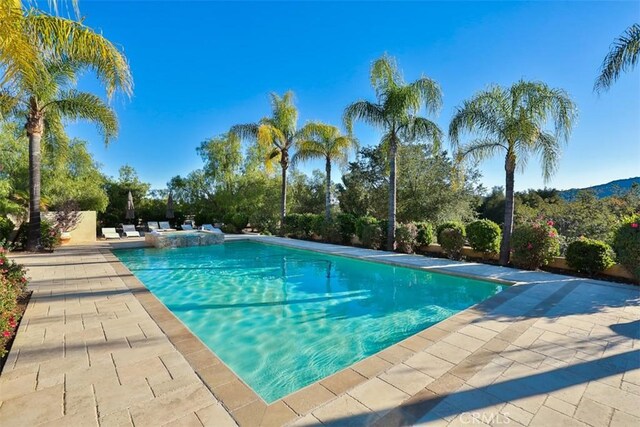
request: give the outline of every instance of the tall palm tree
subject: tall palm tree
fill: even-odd
[[[640,53],[640,25],[635,23],[626,29],[625,33],[614,41],[610,51],[605,58],[601,67],[601,72],[594,85],[594,91],[599,92],[609,89],[623,71],[630,71],[636,66]]]
[[[96,122],[103,133],[107,142],[117,133],[117,121],[113,112],[102,100],[94,95],[78,92],[72,88],[77,71],[92,69],[105,86],[109,97],[117,90],[122,90],[127,96],[131,94],[133,85],[130,71],[125,56],[109,41],[89,28],[73,20],[49,15],[35,9],[23,9],[19,1],[11,0],[0,7],[0,36],[7,36],[21,47],[16,50],[12,42],[0,37],[0,64],[5,72],[0,93],[0,117],[11,115],[26,119],[25,129],[29,139],[30,225],[27,249],[36,250],[40,237],[40,174],[41,140],[44,135],[54,141],[64,140],[63,118],[86,119]]]
[[[477,94],[457,108],[449,127],[449,137],[457,153],[457,159],[462,160],[469,156],[478,161],[486,159],[501,152],[505,152],[506,194],[503,231],[500,253],[500,264],[505,265],[509,262],[511,234],[513,226],[514,204],[514,177],[516,169],[524,169],[530,154],[538,154],[541,160],[543,177],[546,183],[556,170],[560,154],[561,142],[567,142],[577,114],[576,106],[565,91],[548,87],[545,83],[520,81],[507,88],[494,86]],[[464,145],[460,145],[460,135],[464,132],[474,133],[478,137]],[[546,131],[545,127],[550,120],[553,124],[553,132]]]
[[[283,230],[286,217],[287,185],[287,172],[291,159],[291,152],[301,137],[301,131],[297,129],[298,111],[293,102],[294,92],[288,91],[281,97],[274,93],[270,94],[271,99],[272,113],[271,117],[262,118],[258,123],[242,124],[233,126],[230,131],[244,139],[255,141],[266,154],[265,165],[268,170],[272,170],[274,161],[280,164],[282,180],[281,187],[281,233]]]
[[[373,62],[370,75],[372,86],[376,93],[377,102],[361,100],[349,105],[344,111],[344,121],[347,129],[351,134],[354,120],[361,120],[384,131],[381,142],[388,150],[388,158],[390,170],[389,181],[389,205],[387,239],[387,250],[393,250],[395,246],[397,166],[397,151],[399,144],[413,142],[419,140],[431,140],[435,149],[439,148],[442,132],[435,123],[418,115],[424,106],[427,113],[434,113],[440,110],[442,102],[441,90],[434,80],[423,77],[409,84],[405,83],[393,58],[385,55]]]
[[[325,160],[326,185],[325,194],[325,218],[328,222],[331,218],[331,176],[332,162],[336,162],[343,165],[347,162],[349,153],[357,148],[357,141],[352,137],[348,135],[342,135],[340,131],[337,127],[318,122],[312,122],[305,125],[301,131],[301,138],[303,139],[298,142],[297,151],[293,158],[293,163],[314,159],[321,159]]]

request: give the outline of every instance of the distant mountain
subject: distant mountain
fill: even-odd
[[[603,198],[620,193],[624,193],[630,189],[634,183],[640,185],[640,177],[632,177],[632,178],[616,180],[608,183],[585,188],[563,190],[559,192],[561,197],[566,200],[572,200],[580,190],[590,190],[594,192],[598,198]]]

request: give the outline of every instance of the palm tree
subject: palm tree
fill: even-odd
[[[281,187],[281,233],[283,230],[286,218],[287,184],[287,171],[291,161],[290,152],[301,138],[301,131],[297,129],[298,112],[293,102],[294,93],[288,90],[282,97],[274,93],[271,94],[272,116],[261,119],[258,123],[236,125],[231,128],[230,132],[239,136],[244,139],[255,141],[266,154],[265,165],[268,170],[272,170],[274,162],[279,162],[281,169],[282,180]]]
[[[117,89],[130,96],[132,89],[132,79],[126,59],[116,47],[101,35],[73,20],[49,15],[34,9],[23,10],[19,1],[12,0],[0,8],[0,19],[10,19],[0,23],[0,35],[9,37],[26,49],[24,58],[20,49],[16,52],[3,38],[0,44],[0,63],[5,69],[0,96],[0,117],[11,115],[26,119],[25,129],[29,140],[30,224],[27,249],[36,250],[40,236],[40,175],[41,141],[44,134],[52,142],[65,140],[62,118],[87,119],[97,123],[107,142],[117,133],[117,121],[112,110],[97,96],[76,91],[72,87],[77,72],[86,68],[94,71],[104,84],[110,98]]]
[[[357,148],[357,142],[353,137],[346,135],[342,135],[340,131],[337,127],[318,122],[313,122],[305,125],[301,132],[302,140],[298,142],[297,151],[293,158],[293,163],[314,159],[325,159],[326,184],[325,197],[325,218],[328,222],[331,218],[331,176],[332,160],[343,165],[347,162],[349,153]]]
[[[568,140],[577,112],[576,107],[565,91],[551,88],[540,82],[519,81],[508,88],[494,86],[477,94],[457,108],[449,128],[449,136],[456,151],[458,160],[462,160],[469,156],[478,161],[491,157],[501,152],[505,152],[506,194],[503,231],[500,253],[500,263],[505,266],[509,261],[511,235],[513,226],[514,202],[514,175],[517,168],[524,169],[529,155],[538,153],[541,160],[543,177],[546,183],[556,170],[559,159],[561,143]],[[464,145],[460,145],[460,134],[466,131],[477,135],[477,138]],[[553,122],[554,131],[550,133],[543,128],[549,121]]]
[[[613,83],[617,80],[621,72],[631,70],[636,66],[640,52],[640,25],[635,23],[626,29],[625,33],[614,41],[610,51],[605,58],[601,67],[601,72],[594,86],[594,91],[599,92],[609,89]]]
[[[408,84],[403,81],[394,59],[385,55],[373,62],[370,75],[372,86],[376,93],[377,102],[361,100],[349,105],[344,111],[344,121],[347,129],[351,134],[354,120],[361,120],[384,131],[381,142],[388,150],[388,158],[390,170],[389,179],[389,205],[387,239],[387,250],[393,250],[395,245],[396,211],[396,187],[397,151],[399,144],[413,142],[419,140],[431,140],[435,150],[439,148],[442,132],[435,123],[418,115],[423,106],[427,113],[435,113],[440,109],[442,102],[441,90],[435,81],[425,77]]]

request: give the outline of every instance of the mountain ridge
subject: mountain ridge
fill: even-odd
[[[631,189],[632,185],[636,184],[640,185],[640,176],[623,179],[620,179],[601,184],[583,188],[573,188],[559,191],[560,196],[566,200],[573,200],[578,192],[584,190],[592,190],[598,198],[604,198],[621,192],[625,192]]]

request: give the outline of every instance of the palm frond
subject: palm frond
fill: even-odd
[[[434,151],[439,152],[442,140],[443,133],[437,124],[425,118],[419,117],[414,117],[411,124],[408,128],[409,133],[408,138],[412,141],[429,141],[432,143]]]
[[[402,85],[402,77],[400,73],[395,59],[385,53],[383,56],[373,62],[371,67],[370,76],[371,84],[377,95],[388,91]]]
[[[542,132],[538,137],[536,148],[540,156],[542,168],[543,179],[546,184],[554,173],[557,171],[560,157],[560,146],[557,139],[554,135],[548,133]]]
[[[0,121],[4,121],[9,116],[16,115],[20,101],[20,98],[5,90],[1,90],[0,93]]]
[[[425,106],[427,113],[437,113],[442,106],[442,93],[440,87],[436,81],[426,77],[422,77],[409,85],[413,90],[419,93],[421,101]]]
[[[368,101],[361,100],[353,103],[346,107],[343,116],[344,125],[348,132],[352,134],[353,128],[353,124],[355,120],[361,120],[379,128],[385,127],[387,125],[387,121],[385,113],[381,105],[372,103]]]
[[[133,88],[133,81],[126,58],[109,40],[79,22],[64,18],[50,15],[32,9],[27,12],[23,19],[26,33],[31,39],[37,40],[37,44],[41,51],[49,53],[53,58],[85,65],[93,70],[105,85],[109,98],[116,90],[120,90],[127,95],[131,95]]]
[[[634,23],[618,38],[613,43],[609,52],[603,61],[599,75],[594,85],[595,92],[601,92],[610,88],[613,83],[617,80],[622,72],[630,71],[636,66],[640,52],[640,24]]]
[[[92,94],[73,90],[69,90],[61,93],[59,99],[51,102],[42,108],[44,109],[57,110],[61,115],[72,120],[83,119],[88,120],[96,124],[100,133],[104,136],[105,144],[117,135],[118,131],[118,124],[115,112],[98,97]]]
[[[470,156],[475,161],[481,161],[494,156],[501,151],[506,149],[504,145],[499,140],[487,138],[473,140],[464,146],[460,146],[455,155],[458,161],[462,161]]]
[[[501,139],[505,138],[506,119],[510,113],[505,111],[505,98],[503,92],[494,88],[481,92],[469,100],[465,101],[462,106],[457,108],[449,126],[449,137],[454,149],[459,143],[460,136],[465,132],[476,133],[483,137],[493,137]]]

